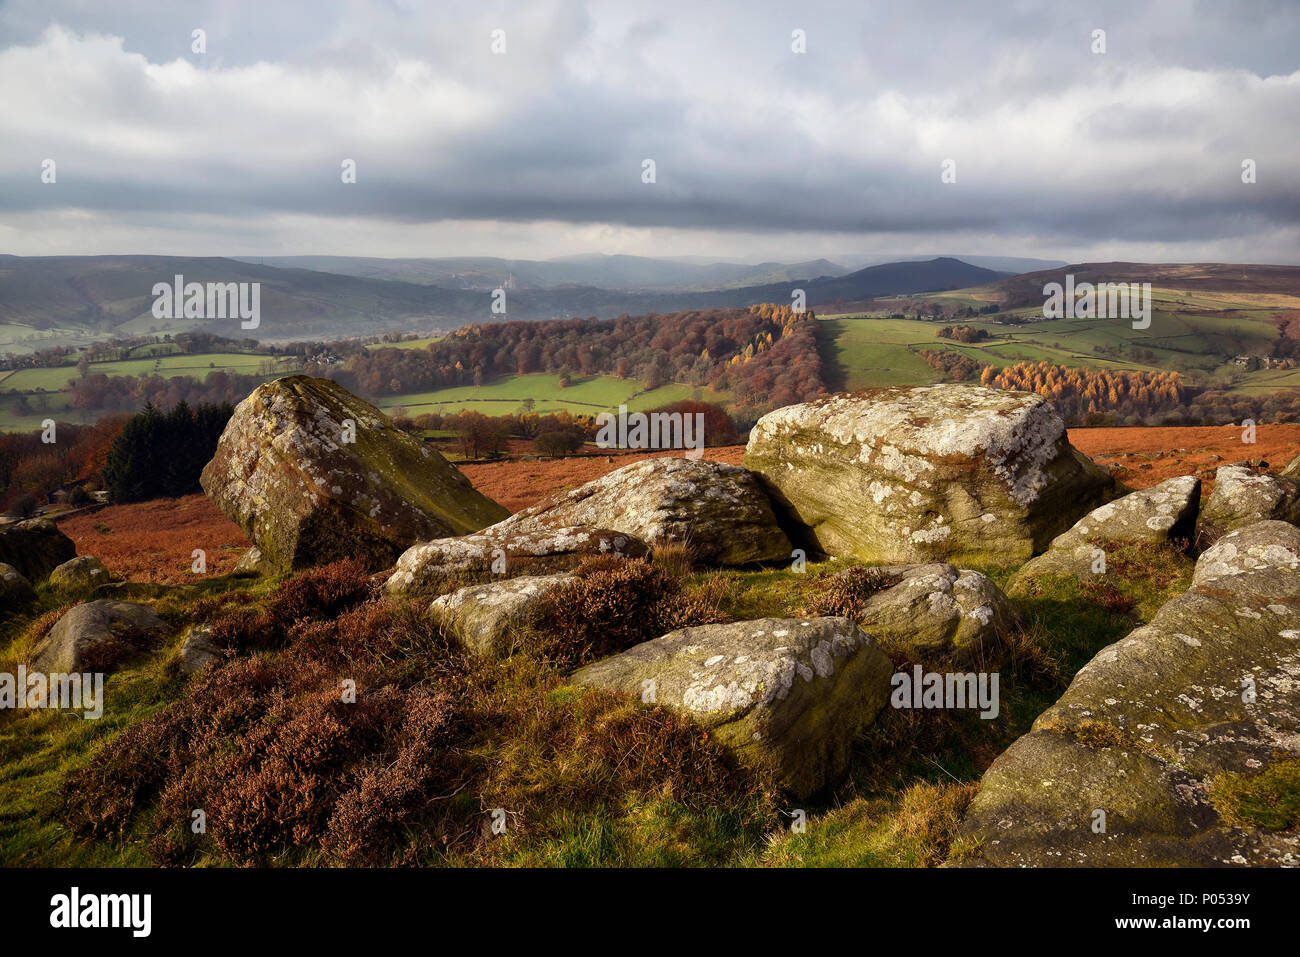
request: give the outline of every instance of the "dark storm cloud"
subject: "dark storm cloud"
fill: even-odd
[[[283,219],[389,222],[396,227],[453,221],[498,224],[546,222],[557,237],[565,224],[724,234],[838,233],[930,237],[957,231],[1014,241],[1045,236],[1060,244],[1238,242],[1255,237],[1277,257],[1294,245],[1300,225],[1294,118],[1300,91],[1300,6],[1285,3],[1128,5],[885,3],[848,7],[842,4],[546,3],[486,10],[479,4],[329,3],[85,4],[54,2],[0,6],[0,242],[43,221],[46,236],[102,219],[127,238],[167,217],[201,216],[214,248]],[[338,175],[343,158],[357,160],[358,183],[344,186]],[[490,53],[490,31],[506,30],[507,54]],[[808,54],[791,53],[791,30],[806,30]],[[194,28],[207,30],[207,53],[189,50]],[[1258,163],[1258,183],[1240,182],[1244,159]],[[39,180],[44,159],[57,162],[57,184]],[[1091,53],[1092,30],[1106,30],[1106,54]],[[955,160],[957,183],[940,182],[941,163]],[[640,180],[646,158],[656,162],[656,183]]]

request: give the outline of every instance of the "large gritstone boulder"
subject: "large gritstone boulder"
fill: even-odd
[[[1067,531],[1053,540],[1048,550],[1025,565],[1007,586],[1012,591],[1027,579],[1043,574],[1088,578],[1097,573],[1097,551],[1103,555],[1124,545],[1162,545],[1191,541],[1194,536],[1201,484],[1193,475],[1170,479],[1151,488],[1134,492],[1094,509]]]
[[[909,563],[939,560],[1004,561],[1029,558],[1084,513],[1114,495],[1114,479],[1069,444],[1063,420],[1047,402],[1036,395],[955,384],[907,389],[886,389],[836,395],[770,412],[752,429],[743,464],[760,475],[791,519],[807,529],[808,545],[828,554],[884,563]]]
[[[402,554],[385,586],[390,594],[432,594],[444,590],[449,583],[460,585],[519,575],[541,575],[574,570],[585,561],[602,555],[633,559],[648,556],[649,550],[643,543],[629,535],[608,529],[581,527],[514,529],[498,525],[476,534],[432,541],[413,546]]]
[[[742,763],[770,775],[797,798],[809,797],[846,771],[855,734],[871,724],[888,699],[893,668],[890,660],[862,630],[845,618],[808,619],[767,619],[684,628],[583,668],[573,675],[577,684],[635,694],[639,699],[681,712],[708,730],[713,739],[732,750]]]
[[[1295,523],[1300,521],[1300,482],[1266,473],[1257,473],[1244,466],[1230,465],[1217,468],[1214,488],[1206,501],[1199,522],[1200,542],[1202,546],[1211,543],[1227,532],[1263,521],[1280,520]]]
[[[556,495],[503,521],[490,532],[533,532],[568,526],[594,526],[626,533],[652,546],[670,542],[689,542],[698,561],[718,565],[741,565],[759,562],[790,561],[792,549],[789,539],[778,525],[769,500],[754,476],[740,467],[717,462],[661,457],[630,464],[569,492]]]
[[[402,551],[416,542],[474,532],[506,516],[506,510],[474,489],[467,479],[440,455],[396,427],[382,412],[328,380],[293,375],[262,385],[240,403],[220,439],[215,456],[202,471],[201,487],[221,510],[244,529],[271,568],[283,571],[359,556],[375,568],[391,565]]]
[[[0,562],[13,566],[25,579],[34,584],[44,581],[51,571],[60,564],[76,557],[76,547],[72,539],[60,531],[54,523],[47,519],[34,519],[0,527]]]
[[[1150,622],[1100,652],[1078,673],[1061,699],[988,768],[963,823],[960,844],[976,850],[970,862],[1009,866],[1135,866],[1300,865],[1300,587],[1300,531],[1283,522],[1268,522],[1233,532],[1200,559],[1193,588],[1167,602]]]

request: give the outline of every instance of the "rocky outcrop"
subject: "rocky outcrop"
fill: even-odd
[[[1009,866],[1125,866],[1300,865],[1300,819],[1284,810],[1294,798],[1300,748],[1300,531],[1283,522],[1268,522],[1233,532],[1200,558],[1192,589],[1168,601],[1150,622],[1097,654],[1076,676],[1063,697],[988,768],[962,825],[959,845],[979,844],[973,862]]]
[[[915,661],[931,664],[943,662],[990,667],[1004,656],[1006,637],[1024,626],[1019,610],[985,574],[940,563],[921,565],[872,569],[893,584],[869,597],[858,620],[862,627],[886,648],[902,650]]]
[[[109,582],[111,577],[107,569],[99,559],[92,556],[79,556],[61,564],[50,572],[49,583],[51,587],[68,596],[88,596],[98,587]]]
[[[662,705],[685,714],[708,730],[712,739],[730,749],[742,763],[771,776],[797,798],[808,797],[834,781],[847,770],[854,736],[874,720],[890,692],[891,661],[867,634],[846,618],[768,619],[686,628],[635,646],[618,655],[580,669],[573,677],[577,684],[633,694],[644,702]]]
[[[1272,569],[1294,571],[1300,568],[1300,528],[1282,521],[1264,521],[1232,532],[1224,536],[1199,557],[1193,575],[1193,587],[1213,581]]]
[[[281,572],[345,558],[362,557],[374,568],[390,566],[405,549],[416,542],[474,532],[507,516],[506,510],[475,490],[466,478],[441,456],[395,426],[383,413],[331,381],[298,375],[263,384],[237,407],[201,477],[202,487],[215,504],[247,533],[271,567]]]
[[[1262,521],[1279,520],[1295,523],[1300,521],[1300,482],[1266,473],[1260,473],[1242,465],[1230,465],[1217,468],[1214,488],[1206,501],[1200,518],[1199,535],[1202,546],[1211,543],[1226,532]]]
[[[958,385],[941,385],[908,389],[884,389],[838,395],[783,408],[764,416],[752,430],[744,459],[745,466],[761,475],[781,508],[806,531],[810,546],[828,554],[889,563],[1028,559],[1084,513],[1114,495],[1114,479],[1069,444],[1063,419],[1039,396]]]
[[[1167,480],[1153,487],[1135,492],[1098,507],[1079,520],[1071,529],[1054,539],[1046,552],[1026,563],[1007,586],[1013,591],[1026,580],[1040,574],[1050,574],[1088,578],[1094,573],[1098,548],[1104,554],[1118,546],[1126,544],[1160,545],[1182,540],[1190,543],[1195,534],[1195,524],[1200,499],[1201,481],[1193,476],[1184,476]]]
[[[150,607],[109,600],[98,600],[77,605],[61,617],[35,649],[32,661],[32,669],[49,673],[69,673],[85,671],[106,671],[155,645],[169,633],[167,627]]]
[[[489,531],[531,534],[565,526],[596,526],[628,534],[652,546],[668,542],[689,541],[699,562],[717,565],[737,565],[774,561],[790,561],[792,545],[778,525],[770,503],[754,476],[742,468],[718,462],[662,457],[630,464],[569,492],[556,495],[503,521]]]
[[[1300,481],[1300,456],[1295,456],[1278,474],[1282,477]]]
[[[394,594],[434,594],[451,584],[473,583],[521,575],[542,575],[572,570],[589,558],[610,555],[638,559],[650,553],[646,545],[626,533],[595,527],[521,528],[499,525],[476,534],[455,538],[441,539],[413,546],[402,554],[386,584],[388,592]]]
[[[573,575],[562,574],[547,576],[525,576],[464,588],[434,600],[429,610],[441,627],[469,651],[482,656],[506,657],[518,648],[533,620],[536,605],[545,594],[558,585],[573,580]]]
[[[71,538],[62,533],[53,522],[47,519],[34,519],[0,527],[0,562],[13,566],[25,579],[34,584],[44,581],[54,568],[76,556],[76,548]]]

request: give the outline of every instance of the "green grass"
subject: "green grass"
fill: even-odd
[[[1289,302],[1283,297],[1275,305],[1258,303],[1250,295],[1189,295],[1183,291],[1156,287],[1152,291],[1152,320],[1148,329],[1133,329],[1131,321],[1120,319],[1041,319],[1041,307],[1021,307],[990,316],[938,321],[888,319],[872,312],[822,316],[819,325],[819,349],[832,391],[921,384],[937,381],[938,376],[919,356],[926,349],[964,353],[979,362],[1001,368],[1014,363],[1046,361],[1075,368],[1162,372],[1178,369],[1193,381],[1209,382],[1209,377],[1230,378],[1230,388],[1247,395],[1300,387],[1300,370],[1262,370],[1246,373],[1231,364],[1237,354],[1268,355],[1277,336],[1276,315]],[[992,338],[979,343],[961,344],[937,337],[938,329],[951,324],[969,325],[987,331]],[[965,305],[979,303],[978,289],[928,295],[924,299]],[[1007,324],[1004,320],[1015,315],[1030,320],[1022,324]],[[1135,358],[1132,348],[1152,355]],[[1120,349],[1112,355],[1096,349]]]
[[[1017,595],[1028,626],[1024,642],[1033,647],[1032,668],[1015,662],[1002,670],[999,717],[985,721],[972,712],[927,713],[886,709],[856,744],[856,758],[848,778],[832,792],[799,804],[762,792],[700,802],[646,791],[627,792],[619,801],[582,806],[560,800],[538,801],[526,825],[465,856],[424,855],[426,864],[517,866],[809,866],[916,867],[937,865],[952,853],[955,830],[984,768],[1058,698],[1073,673],[1102,647],[1119,639],[1186,583],[1185,568],[1172,559],[1112,555],[1111,567],[1132,608],[1116,611],[1108,597],[1071,579],[1045,578]],[[49,710],[0,714],[0,863],[24,865],[147,866],[150,834],[138,821],[119,837],[92,842],[76,837],[63,825],[58,808],[61,784],[122,730],[184,696],[189,683],[174,667],[183,624],[200,613],[197,602],[231,589],[246,591],[254,602],[265,600],[275,582],[216,579],[172,590],[155,604],[179,634],[174,642],[107,679],[105,717],[95,722]],[[467,801],[513,806],[526,795],[581,786],[583,734],[599,734],[603,723],[642,707],[630,701],[614,710],[569,685],[556,685],[534,666],[513,661],[496,672],[498,699],[517,709],[537,695],[537,715],[550,714],[532,730],[522,724],[476,743],[478,759],[494,770],[486,786],[502,793],[457,796]],[[811,565],[803,575],[786,568],[700,573],[695,580],[722,579],[723,609],[734,619],[800,615],[817,587],[814,575],[853,564],[833,561]],[[0,662],[11,671],[28,622],[57,603],[42,589],[39,605],[0,624]],[[1246,816],[1256,804],[1290,807],[1287,788],[1260,781],[1251,795],[1268,784],[1264,797],[1237,800]],[[540,736],[557,720],[571,728],[555,751]],[[1004,585],[1016,569],[992,564],[980,570]],[[294,853],[278,864],[325,863],[312,853]],[[1130,560],[1155,573],[1128,574]],[[791,830],[801,810],[806,826]],[[221,863],[204,855],[197,863]]]

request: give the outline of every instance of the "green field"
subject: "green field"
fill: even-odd
[[[381,397],[376,404],[386,411],[403,410],[412,417],[431,412],[452,413],[467,409],[494,416],[517,412],[526,399],[532,399],[536,413],[557,413],[565,408],[572,414],[594,415],[626,404],[630,411],[647,409],[693,397],[698,390],[686,385],[671,384],[646,392],[636,380],[623,380],[610,376],[596,376],[572,380],[570,386],[560,389],[558,375],[531,374],[502,377],[478,387],[468,386],[417,393]],[[704,390],[700,396],[707,401],[724,401],[726,397]]]
[[[728,396],[673,383],[647,392],[637,380],[621,380],[610,375],[573,379],[566,388],[560,388],[558,375],[537,374],[501,377],[480,387],[469,386],[381,397],[376,404],[382,409],[414,416],[429,412],[454,413],[469,408],[493,416],[515,413],[530,398],[535,412],[546,414],[567,410],[572,414],[594,415],[625,404],[634,412],[701,395],[704,400],[725,402]],[[0,372],[0,431],[35,430],[48,417],[81,423],[96,417],[73,408],[69,381],[79,377],[75,366]],[[90,374],[146,376],[191,376],[201,381],[211,372],[219,370],[256,375],[272,357],[258,354],[212,353],[195,355],[167,354],[156,357],[92,363]],[[20,395],[25,395],[33,413],[19,415],[16,408]],[[414,340],[400,345],[411,348],[423,347],[433,340]]]
[[[1138,330],[1126,319],[1074,319],[1042,320],[1040,308],[1017,308],[990,316],[934,321],[888,319],[876,312],[820,316],[820,351],[829,383],[834,390],[917,384],[937,381],[939,376],[920,356],[925,349],[963,353],[982,363],[1000,368],[1014,363],[1043,361],[1079,368],[1158,372],[1178,371],[1190,380],[1252,395],[1300,387],[1300,370],[1264,369],[1247,371],[1232,363],[1236,355],[1268,355],[1278,335],[1275,315],[1290,303],[1282,296],[1274,307],[1249,294],[1190,294],[1182,290],[1154,287],[1150,328]],[[966,325],[985,330],[992,338],[969,345],[937,337],[943,325]],[[981,300],[977,290],[961,290],[924,297],[939,304],[977,305]],[[1004,322],[1005,316],[1030,320],[1019,324]]]

